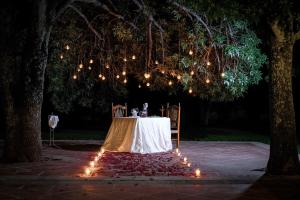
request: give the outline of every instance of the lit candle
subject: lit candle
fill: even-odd
[[[93,161],[92,162],[91,160],[90,165],[92,168],[95,166],[95,162]]]
[[[82,70],[78,68],[77,71],[80,72]]]
[[[85,169],[85,173],[88,177],[91,173],[91,170],[88,168]]]
[[[195,171],[195,175],[196,177],[200,177],[201,173],[200,169],[198,167]]]

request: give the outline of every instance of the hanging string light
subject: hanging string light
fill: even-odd
[[[60,57],[61,61],[64,57],[63,54],[61,54]]]
[[[193,55],[194,52],[190,49],[189,51],[189,55]]]
[[[80,70],[81,69],[83,68],[83,64],[81,62],[79,65]]]
[[[155,64],[158,65],[159,64],[158,60],[155,60]]]
[[[92,67],[90,66],[87,68],[90,70],[92,70]]]
[[[90,59],[89,63],[92,64],[93,64],[94,60],[93,62],[93,59]]]
[[[150,83],[148,81],[146,85],[148,88],[150,85]]]
[[[102,81],[106,80],[106,77],[104,76],[102,76]]]
[[[120,77],[120,75],[116,75],[116,78],[119,79]]]
[[[180,74],[178,74],[177,77],[178,80],[182,80],[180,79],[182,78]]]
[[[222,79],[223,77],[224,79],[225,74],[223,71],[221,74]]]
[[[208,60],[206,64],[208,65],[206,66],[208,66],[212,65],[211,64],[210,60],[209,62]]]
[[[122,75],[125,76],[126,74],[125,68],[122,72]]]
[[[141,85],[139,83],[138,88],[141,88]]]
[[[125,78],[123,82],[125,85],[127,83],[127,79]]]
[[[188,91],[190,94],[193,92],[192,88],[190,87]]]
[[[132,60],[135,60],[136,58],[136,56],[134,55],[132,55]]]
[[[208,84],[210,83],[210,81],[207,77],[205,82]]]
[[[68,45],[66,45],[65,48],[66,50],[70,50],[70,46]]]
[[[105,67],[107,69],[111,68],[110,67],[109,64],[106,64]]]
[[[82,70],[79,68],[76,70],[79,72]]]
[[[101,73],[97,76],[100,78],[104,77],[103,76]]]
[[[190,73],[191,77],[192,76],[194,75],[194,71],[192,70]]]
[[[77,75],[75,73],[75,76],[74,74],[72,78],[75,80],[77,79]]]
[[[173,84],[172,80],[171,82],[170,80],[168,83],[169,86],[172,86]]]
[[[148,79],[149,79],[151,75],[150,74],[149,72],[145,72],[144,75],[145,78]]]
[[[161,73],[164,74],[165,74],[165,70],[162,70]]]

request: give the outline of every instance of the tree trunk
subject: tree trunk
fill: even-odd
[[[270,155],[267,168],[267,173],[271,174],[290,175],[299,174],[300,170],[299,160],[298,156],[295,117],[292,88],[292,58],[293,44],[294,42],[292,38],[289,34],[283,32],[281,28],[276,23],[272,28],[275,36],[272,38],[271,61],[270,78],[271,76],[270,87],[271,135]]]
[[[10,162],[19,161],[39,161],[41,154],[41,110],[43,98],[44,74],[47,62],[48,50],[48,44],[51,27],[46,16],[47,4],[46,0],[33,1],[16,4],[10,3],[1,8],[1,40],[1,54],[0,58],[1,68],[1,76],[0,91],[3,98],[4,106],[3,112],[5,119],[5,141],[4,156],[5,160]]]

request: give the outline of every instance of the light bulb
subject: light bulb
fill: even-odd
[[[190,73],[191,77],[192,76],[194,75],[194,71],[192,70]]]
[[[98,76],[99,78],[103,78],[101,77],[104,75],[100,74]]]
[[[76,70],[79,72],[82,70],[79,68]]]
[[[191,50],[189,50],[189,55],[193,55],[193,51]]]
[[[99,157],[103,156],[102,155],[101,151],[100,153],[99,151],[97,155],[99,156],[97,157]]]
[[[102,77],[103,82],[106,78],[105,76],[102,76]]]
[[[149,74],[151,73],[146,73],[148,72],[144,73],[144,77],[147,79],[149,79],[151,75]]]
[[[174,83],[171,81],[169,81],[168,84],[170,86]]]
[[[206,82],[208,85],[210,82],[210,81],[207,77]]]
[[[124,77],[126,75],[126,71],[123,71],[122,74]]]
[[[189,91],[187,91],[191,94],[193,92],[191,87],[190,89],[189,87]]]
[[[177,75],[177,79],[180,80],[181,79],[181,75]]]
[[[92,70],[92,67],[90,66],[87,68],[90,70]]]
[[[79,64],[79,68],[82,69],[83,68],[83,64],[81,64],[83,63]]]
[[[146,85],[148,88],[150,85],[149,81]]]
[[[175,150],[176,153],[179,153],[179,149],[177,147]]]
[[[76,80],[77,79],[77,75],[73,75],[73,79]]]
[[[97,155],[94,159],[95,163],[96,162],[100,159],[99,158]]]
[[[103,154],[104,154],[105,150],[104,148],[101,148],[100,152]],[[126,80],[126,79],[125,78],[125,80]]]
[[[64,57],[62,53],[60,56],[60,59],[63,59]]]
[[[119,79],[120,77],[120,75],[116,75],[116,78]]]
[[[124,79],[123,83],[124,82],[125,85],[127,83],[127,79]]]
[[[188,165],[186,166],[191,167],[191,163],[190,162],[186,164]]]
[[[212,65],[211,64],[210,60],[209,62],[208,60],[206,64],[208,65],[206,66],[208,66]]]
[[[107,69],[111,68],[110,67],[109,64],[106,64],[105,67]]]
[[[127,58],[126,57],[122,60],[125,62],[127,62]]]
[[[141,85],[139,83],[138,88],[141,88]]]
[[[163,74],[165,74],[165,71],[163,70],[160,72]]]
[[[159,64],[158,60],[155,60],[155,64],[158,65]]]
[[[68,46],[67,44],[65,48],[67,49],[65,50],[67,50],[71,49],[70,48],[69,44]]]
[[[132,60],[135,60],[136,58],[136,56],[134,54],[132,57]]]
[[[225,75],[225,73],[223,71],[221,74],[221,77],[224,77]]]
[[[91,65],[93,62],[93,60],[91,58],[89,62]]]
[[[201,172],[199,168],[198,167],[195,171],[195,173],[196,177],[200,177],[201,176]]]

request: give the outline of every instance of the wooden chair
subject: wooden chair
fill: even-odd
[[[167,105],[164,109],[164,106],[162,106],[161,111],[162,116],[165,117],[169,117],[170,119],[171,125],[170,123],[171,129],[171,136],[176,135],[176,138],[173,140],[176,140],[176,144],[177,148],[179,148],[180,142],[180,122],[181,108],[180,103],[177,105],[172,105],[170,106],[168,102]]]
[[[119,104],[115,105],[112,103],[112,118],[117,117],[127,117],[127,105],[125,102],[125,105],[123,105]]]

